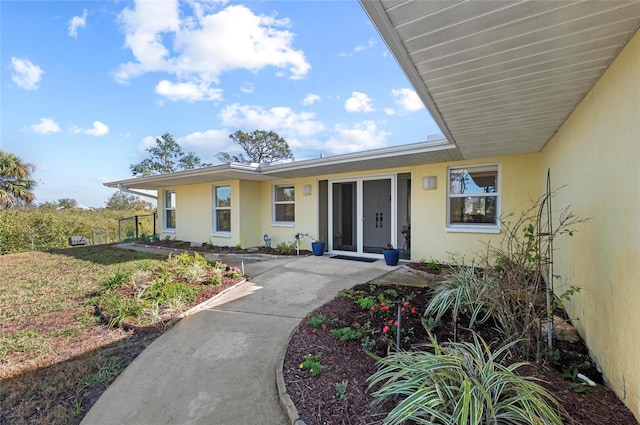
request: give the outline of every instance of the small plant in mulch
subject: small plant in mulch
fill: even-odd
[[[309,371],[312,376],[317,376],[321,374],[323,367],[320,361],[320,356],[318,355],[308,354],[304,356],[302,363],[299,365],[299,369],[303,371]]]
[[[178,255],[171,255],[161,266],[150,270],[143,267],[133,270],[119,271],[103,280],[101,284],[102,289],[95,302],[100,314],[111,327],[118,327],[157,331],[164,330],[168,322],[183,312],[243,279],[243,275],[240,269],[227,266],[220,262],[212,264],[199,254],[192,255],[186,252]]]

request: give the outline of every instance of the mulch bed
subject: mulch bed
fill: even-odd
[[[155,241],[143,242],[144,245],[161,247],[203,253],[208,253],[225,255],[234,254],[253,254],[288,255],[297,255],[295,248],[289,253],[278,252],[274,247],[268,248],[264,246],[250,247],[241,249],[236,247],[209,245],[204,243],[196,246],[191,246],[190,242],[177,240],[159,240]],[[312,253],[312,251],[304,249],[299,249],[299,255],[308,255]]]
[[[298,410],[300,417],[307,425],[322,424],[381,424],[392,405],[372,405],[366,380],[376,370],[374,359],[362,349],[360,340],[343,342],[337,337],[331,334],[330,330],[370,321],[372,329],[383,329],[390,319],[379,314],[375,317],[348,298],[339,296],[308,315],[292,335],[286,354],[283,373],[288,393]],[[572,382],[563,378],[557,370],[533,364],[520,369],[519,373],[540,379],[542,383],[559,401],[576,425],[600,425],[604,424],[637,425],[636,419],[612,391],[602,386],[580,388],[586,392],[578,393],[572,390]],[[374,294],[393,288],[399,293],[399,299],[412,299],[409,306],[420,312],[424,312],[429,297],[427,288],[379,286]],[[406,349],[416,344],[427,341],[427,335],[417,317],[407,314],[402,329],[413,328],[413,335],[401,344]],[[594,380],[600,378],[593,375],[595,369],[592,364],[585,370],[586,347],[581,343],[559,347],[565,353],[574,351],[577,355],[565,355],[563,359],[580,359],[581,371]],[[306,354],[319,355],[323,367],[321,375],[313,377],[308,370],[300,370],[301,362]],[[387,333],[380,331],[372,351],[379,355],[384,355],[391,341]],[[434,331],[439,342],[443,342],[450,338],[451,330],[445,322]],[[499,338],[491,326],[483,326],[477,330],[488,343]],[[309,326],[307,320],[320,314],[326,315],[328,324],[321,328]],[[351,288],[367,292],[371,290],[368,283]],[[560,370],[572,368],[573,364],[558,364]],[[344,398],[340,397],[339,386],[345,386]],[[470,338],[463,335],[458,339]],[[573,423],[568,418],[565,423]]]

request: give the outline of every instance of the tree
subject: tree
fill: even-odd
[[[220,161],[224,163],[234,162],[241,163],[269,163],[279,160],[290,159],[294,159],[293,155],[286,141],[276,133],[272,131],[256,130],[251,133],[246,133],[239,130],[229,136],[231,139],[243,149],[247,156],[246,158],[243,154],[233,156],[225,152],[220,152],[217,156]]]
[[[63,198],[58,200],[58,207],[61,209],[69,209],[76,208],[78,205],[76,200],[75,199],[67,198]]]
[[[145,150],[152,156],[137,164],[130,164],[130,170],[134,176],[139,175],[145,176],[168,173],[189,169],[209,166],[212,164],[202,163],[199,157],[192,153],[185,154],[180,146],[169,133],[164,133],[160,138],[156,138],[156,145]]]
[[[35,168],[33,165],[24,162],[14,154],[8,152],[0,151],[0,208],[8,208],[21,203],[31,204],[35,197],[32,191],[36,184],[30,177]]]
[[[150,210],[154,207],[151,203],[143,200],[139,197],[134,195],[125,193],[126,192],[116,191],[106,202],[106,208],[114,210]]]

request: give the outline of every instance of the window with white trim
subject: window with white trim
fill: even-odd
[[[214,189],[214,233],[231,233],[231,190],[230,186],[215,186]]]
[[[171,230],[175,230],[176,226],[176,194],[174,190],[164,190],[164,206],[163,204],[164,211],[164,229]]]
[[[293,184],[273,185],[273,219],[274,223],[289,224],[293,224],[295,221],[295,189]]]
[[[493,165],[453,168],[448,168],[448,209],[447,226],[452,230],[498,230],[498,224],[500,199],[499,180],[499,165]]]

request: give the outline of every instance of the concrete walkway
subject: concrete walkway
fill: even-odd
[[[372,280],[393,270],[381,261],[369,263],[309,256],[245,262],[245,269],[251,280],[195,315],[185,318],[156,340],[134,360],[99,399],[83,420],[82,424],[153,425],[169,424],[262,425],[286,424],[287,420],[280,406],[275,376],[278,360],[287,343],[290,333],[307,314],[334,297],[339,290]]]

